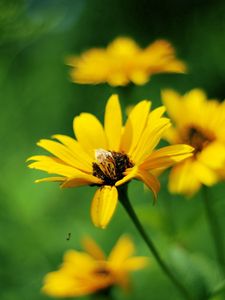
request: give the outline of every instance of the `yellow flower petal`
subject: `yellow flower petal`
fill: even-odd
[[[132,257],[128,259],[124,262],[124,267],[129,271],[135,271],[141,269],[142,269],[148,265],[149,265],[149,258],[145,257]]]
[[[72,251],[67,252],[64,258],[64,262],[60,270],[56,272],[52,272],[48,274],[45,278],[44,286],[42,290],[45,293],[51,296],[60,297],[77,297],[87,295],[93,293],[98,290],[105,288],[113,283],[113,279],[112,276],[102,276],[96,272],[101,266],[99,262],[94,260],[88,254],[70,250]]]
[[[76,157],[74,152],[64,145],[58,142],[50,140],[45,139],[41,139],[37,144],[39,146],[43,148],[51,153],[60,159],[65,163],[69,165],[74,167],[79,168],[85,171],[90,171],[90,165],[86,164],[85,166],[85,158],[84,160],[84,164],[83,164],[79,161],[79,157]],[[85,168],[86,165],[86,170]]]
[[[107,50],[108,53],[119,57],[125,57],[128,55],[135,55],[140,49],[135,41],[130,38],[124,37],[118,37],[112,42],[108,45]]]
[[[124,131],[122,138],[121,149],[122,150],[126,153],[132,153],[133,150],[136,146],[146,125],[147,120],[151,103],[148,101],[144,100],[140,102],[132,109],[132,110],[128,117],[128,119],[125,126]]]
[[[169,128],[170,124],[170,123],[169,119],[165,118],[160,118],[158,121],[153,123],[149,122],[149,125],[147,125],[145,130],[138,145],[135,150],[132,154],[131,156],[131,160],[135,162],[135,164],[139,165],[140,164],[145,160],[148,155],[150,155],[153,150],[157,145],[162,137],[164,132]]]
[[[162,106],[150,112],[147,123],[145,129],[142,134],[141,138],[136,148],[131,155],[131,159],[137,164],[139,164],[143,161],[147,154],[148,155],[149,155],[158,143],[162,136],[162,134],[170,125],[169,119],[165,118],[161,118],[162,114],[165,112],[165,108],[166,107]]]
[[[105,111],[105,124],[104,124],[106,136],[108,141],[108,146],[109,150],[111,150],[118,151],[119,149],[121,136],[122,126],[122,115],[119,100],[117,95],[113,95],[109,98]]]
[[[95,226],[102,228],[105,228],[108,224],[111,219],[114,212],[116,208],[118,200],[118,193],[116,187],[112,186],[108,186],[106,185],[97,190],[92,201],[91,210],[91,214],[92,220]]]
[[[103,128],[101,124],[97,118],[93,115],[88,113],[83,113],[79,116],[74,118],[73,126],[74,128],[74,132],[78,141],[82,146],[82,147],[94,156],[94,149],[102,148],[107,149],[107,143],[105,133]]]
[[[160,71],[161,72],[166,72],[171,73],[169,72],[176,73],[186,73],[187,71],[187,67],[185,63],[181,61],[175,60],[170,62],[169,62],[162,67]]]
[[[134,178],[135,178],[137,171],[137,166],[132,167],[134,168],[130,168],[126,170],[124,174],[125,176],[120,180],[115,183],[115,186],[119,186],[129,181]]]
[[[102,180],[92,175],[84,173],[78,170],[75,170],[73,175],[64,182],[61,186],[62,188],[79,187],[77,186],[88,185],[99,185],[103,183]]]
[[[178,144],[182,142],[179,132],[176,128],[171,126],[171,127],[168,128],[163,135],[163,138],[171,144]]]
[[[62,266],[60,272],[71,278],[75,281],[75,287],[77,284],[78,291],[84,294],[88,294],[100,289],[107,287],[109,285],[111,285],[114,280],[111,273],[109,268],[109,273],[105,273],[102,277],[101,271],[107,270],[107,264],[105,260],[100,260],[96,259],[88,254],[88,253],[71,250],[68,250],[64,256],[64,261]]]
[[[85,251],[94,258],[98,260],[105,260],[105,256],[102,250],[101,249],[93,239],[89,236],[85,236],[82,241],[83,246]]]
[[[58,271],[49,273],[44,279],[44,284],[42,291],[48,295],[56,297],[76,297],[88,295],[94,293],[100,292],[101,290],[112,286],[119,285],[125,289],[127,289],[129,285],[129,273],[142,268],[146,266],[147,258],[141,257],[136,257],[132,256],[134,249],[134,245],[128,237],[124,236],[119,239],[119,240],[111,252],[108,259],[104,257],[104,255],[101,250],[92,239],[88,238],[85,242],[87,249],[87,253],[78,251],[70,250],[65,253],[63,262]]]
[[[122,270],[117,269],[116,274],[116,284],[118,284],[124,291],[124,292],[128,293],[129,292],[131,288],[130,279],[128,272],[125,270],[124,269]]]
[[[193,170],[192,170],[195,174],[198,179],[204,184],[210,186],[211,186],[217,182],[219,178],[217,173],[208,167],[201,163],[197,161],[196,160],[193,166]]]
[[[35,183],[50,182],[64,182],[66,179],[66,177],[46,177],[48,178],[44,178],[36,180],[35,179]]]
[[[211,186],[216,183],[219,179],[223,179],[223,175],[221,171],[225,165],[225,146],[224,142],[225,130],[225,122],[224,105],[215,100],[208,101],[205,92],[200,89],[194,89],[181,96],[173,91],[169,90],[163,92],[163,99],[168,109],[168,113],[175,123],[173,128],[165,133],[165,137],[169,142],[174,144],[179,143],[185,143],[189,144],[195,148],[194,155],[192,159],[180,164],[172,170],[170,181],[170,190],[179,193],[192,194],[198,190],[202,184]]]
[[[109,65],[109,61],[106,55],[105,54],[104,50],[95,48],[85,52],[81,57],[73,57],[69,59],[69,63],[67,63],[73,67],[73,68],[70,73],[71,75],[71,80],[74,82],[82,84],[100,84],[98,83],[104,82],[108,74]],[[98,70],[98,72],[95,71]]]
[[[188,145],[181,144],[179,145],[175,145],[164,147],[154,152],[148,157],[146,159],[141,165],[142,168],[146,170],[156,169],[161,168],[167,168],[174,164],[183,160],[191,156],[194,149],[194,148]]]
[[[149,45],[144,51],[144,59],[146,59],[148,64],[149,70],[149,72],[155,73],[166,72],[175,72],[184,73],[186,70],[186,65],[181,61],[176,59],[175,57],[175,53],[174,49],[170,43],[168,41],[164,40],[156,40],[156,41]]]
[[[88,273],[91,270],[96,266],[96,262],[94,258],[87,253],[73,250],[68,250],[64,255],[64,262],[62,266],[63,266],[63,270],[67,272],[68,273],[76,274],[80,275]]]
[[[153,123],[158,122],[158,121],[162,116],[165,112],[166,110],[165,106],[161,106],[155,109],[150,112],[148,122],[151,127],[153,127]]]
[[[137,85],[143,85],[147,83],[149,79],[149,75],[145,72],[141,70],[134,70],[130,75],[130,80]]]
[[[54,138],[58,140],[67,147],[71,151],[73,155],[79,163],[79,165],[77,161],[76,163],[77,165],[75,166],[81,170],[88,172],[92,172],[92,166],[93,158],[86,152],[84,150],[78,142],[74,139],[70,137],[65,135],[61,135],[57,134],[58,135],[53,135],[53,139]]]
[[[217,142],[213,142],[203,149],[203,150],[198,156],[198,160],[210,168],[215,169],[221,169],[225,167],[225,144],[215,141]]]
[[[206,101],[206,95],[204,91],[196,88],[186,93],[185,94],[183,97],[183,101],[185,102],[187,106],[191,106],[192,107],[190,108],[195,110],[195,108],[199,109],[199,105],[200,105]]]
[[[145,170],[139,168],[137,174],[136,173],[136,178],[144,182],[147,187],[152,191],[154,197],[154,201],[156,201],[158,192],[159,192],[160,186],[160,184],[157,178],[149,172]]]
[[[108,79],[107,80],[109,84],[110,85],[115,87],[116,86],[125,86],[127,85],[129,81],[125,73],[123,72],[119,72],[119,71],[115,73],[113,73],[108,75]]]
[[[65,187],[72,187],[84,185],[98,184],[102,184],[102,180],[92,175],[83,172],[75,168],[66,165],[60,162],[61,161],[56,158],[47,156],[34,156],[28,159],[31,160],[37,160],[29,165],[27,166],[30,168],[45,171],[51,174],[57,174],[66,177],[61,186],[64,188]],[[50,181],[54,181],[56,180],[49,178],[51,179],[44,179],[38,180],[35,182]],[[60,178],[59,177],[55,177],[57,181],[62,181],[62,177],[58,180]]]
[[[77,280],[59,271],[57,272],[52,272],[47,274],[44,279],[44,285],[42,289],[42,292],[50,296],[55,297],[67,297],[80,296],[85,295],[89,293],[89,290],[81,286]]]
[[[133,255],[134,251],[134,245],[131,239],[127,236],[122,236],[112,250],[108,258],[108,260],[112,263],[115,268],[118,267],[120,267],[123,262],[131,256]]]
[[[36,160],[36,161],[29,164],[28,167],[32,169],[36,169],[40,170],[45,171],[51,174],[56,174],[61,175],[67,177],[71,177],[76,173],[76,169],[70,166],[64,164],[59,160],[56,158],[48,156],[34,156],[28,159],[31,160]]]
[[[173,90],[167,89],[168,90],[163,90],[161,94],[162,100],[166,107],[166,109],[169,115],[174,122],[181,122],[183,117],[183,108],[181,100],[180,102],[181,97],[177,92]]]
[[[185,161],[180,163],[174,167],[172,169],[169,176],[169,189],[171,193],[185,194],[189,196],[193,195],[200,188],[201,184],[200,180],[198,179],[193,171],[193,160],[188,158]]]
[[[132,82],[138,85],[142,85],[146,83],[152,74],[163,72],[170,72],[183,73],[187,70],[185,64],[181,61],[176,59],[174,50],[170,43],[163,40],[159,40],[151,44],[145,49],[141,49],[134,40],[124,37],[119,37],[110,43],[105,49],[99,48],[94,48],[85,52],[79,57],[74,57],[68,58],[67,63],[74,68],[70,71],[72,81],[83,84],[90,84],[107,83],[113,86],[123,86]]]

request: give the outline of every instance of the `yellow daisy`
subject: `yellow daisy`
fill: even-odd
[[[142,85],[146,83],[152,74],[169,72],[180,73],[185,73],[186,67],[184,63],[175,57],[175,52],[170,43],[164,40],[158,40],[143,49],[138,46],[135,41],[129,38],[119,37],[109,44],[106,49],[100,48],[94,48],[85,52],[79,57],[70,57],[68,60],[68,64],[72,67],[71,76],[72,81],[81,84],[92,84],[107,83],[112,86],[125,86],[131,82],[137,85]]]
[[[213,186],[219,179],[225,175],[225,102],[221,103],[214,100],[208,100],[204,92],[199,89],[194,89],[182,96],[172,90],[166,90],[161,94],[168,113],[174,123],[174,127],[169,128],[166,134],[166,138],[171,144],[184,143],[191,145],[195,148],[194,155],[174,166],[170,174],[169,183],[169,188],[172,193],[178,193],[191,195],[198,191],[202,185]]]
[[[98,186],[91,205],[91,214],[93,222],[96,226],[104,228],[110,220],[116,207],[118,200],[118,193],[117,188],[135,178],[141,180],[151,189],[155,196],[159,190],[160,186],[159,182],[153,174],[156,170],[168,167],[192,155],[193,148],[187,145],[177,145],[165,147],[158,150],[154,151],[164,132],[170,125],[170,120],[161,116],[165,112],[165,107],[160,107],[150,112],[150,101],[144,100],[140,102],[134,107],[129,115],[124,127],[122,121],[122,114],[120,104],[117,95],[111,95],[106,106],[105,114],[104,127],[94,115],[87,113],[83,113],[73,119],[73,127],[76,139],[63,135],[54,135],[53,137],[56,141],[45,139],[39,141],[37,145],[50,152],[53,156],[40,155],[31,157],[27,160],[35,161],[29,165],[30,168],[42,170],[52,174],[56,174],[56,177],[50,177],[38,180],[35,182],[52,181],[57,181],[61,182],[61,187],[65,188],[86,185]]]
[[[58,297],[77,297],[95,293],[106,293],[109,288],[117,285],[127,290],[130,282],[129,273],[146,267],[149,261],[147,257],[137,257],[133,256],[135,249],[134,245],[130,238],[126,236],[122,236],[118,241],[107,258],[100,248],[90,237],[86,237],[83,241],[85,252],[70,250],[64,256],[63,263],[58,271],[52,272],[47,274],[44,280],[43,292],[51,296]]]

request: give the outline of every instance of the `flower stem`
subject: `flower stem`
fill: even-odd
[[[97,295],[93,295],[92,298],[94,300],[113,300],[113,298],[111,294],[107,295],[103,295],[95,294]]]
[[[223,274],[225,274],[225,250],[223,246],[223,242],[220,229],[219,228],[218,220],[213,209],[211,201],[209,194],[209,189],[205,186],[204,185],[202,189],[203,191],[203,200],[205,208],[207,219],[211,232],[212,239],[214,240],[215,248],[217,255],[217,259],[220,266],[223,271]]]
[[[92,294],[92,299],[95,300],[112,300],[114,299],[112,295],[112,287],[107,287],[109,288],[106,288],[97,292],[94,294]]]
[[[120,201],[136,227],[143,239],[147,245],[150,251],[155,258],[162,270],[172,282],[180,292],[183,295],[184,299],[189,300],[193,299],[193,298],[185,287],[175,276],[171,271],[169,268],[162,259],[156,248],[154,244],[150,238],[146,233],[135,212],[129,200],[127,193],[127,186],[121,186],[119,190],[119,196]]]

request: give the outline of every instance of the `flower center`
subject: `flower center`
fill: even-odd
[[[109,276],[111,273],[109,269],[102,267],[97,269],[93,272],[97,275],[104,276]]]
[[[133,163],[132,163],[127,155],[123,153],[119,152],[111,151],[107,151],[103,149],[97,149],[95,152],[96,162],[94,162],[92,166],[93,168],[93,175],[103,180],[105,185],[113,185],[119,180],[123,178],[124,176],[123,174],[126,169],[129,168],[133,167]]]
[[[186,141],[187,143],[195,148],[194,154],[196,154],[200,152],[210,143],[214,140],[214,137],[208,132],[203,132],[199,129],[195,127],[190,127],[188,130],[187,139]]]

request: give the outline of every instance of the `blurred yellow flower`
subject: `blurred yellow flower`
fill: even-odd
[[[74,132],[77,140],[68,136],[58,134],[52,137],[58,141],[43,139],[36,144],[49,152],[54,156],[48,156],[42,155],[30,157],[28,160],[33,160],[29,167],[35,169],[43,170],[51,174],[56,174],[60,176],[46,178],[38,180],[35,182],[52,181],[57,181],[61,182],[61,187],[65,188],[86,185],[94,185],[99,187],[94,196],[91,207],[91,214],[93,223],[97,226],[104,228],[110,220],[115,210],[118,200],[118,193],[117,188],[135,178],[143,181],[152,191],[156,197],[158,191],[160,187],[159,180],[152,174],[159,169],[166,168],[192,155],[193,148],[187,145],[177,145],[165,147],[158,150],[154,151],[164,132],[170,125],[170,120],[161,116],[165,112],[165,107],[160,107],[150,112],[150,101],[144,100],[140,102],[134,107],[129,115],[124,127],[122,121],[122,114],[119,100],[117,95],[112,95],[107,102],[105,113],[104,128],[97,118],[93,115],[88,113],[84,113],[74,118],[73,125]]]
[[[184,143],[191,145],[195,148],[194,155],[174,166],[170,174],[169,183],[169,188],[172,193],[179,193],[188,195],[192,195],[200,189],[201,185],[213,186],[219,179],[225,175],[225,102],[221,103],[214,100],[208,100],[204,92],[199,89],[194,89],[182,96],[172,90],[166,90],[162,92],[163,101],[167,109],[169,115],[174,123],[174,127],[169,128],[166,133],[166,138],[171,144]]]
[[[152,74],[169,72],[180,73],[186,73],[186,65],[175,57],[175,52],[171,44],[164,40],[158,40],[148,46],[144,49],[140,48],[132,39],[124,37],[118,37],[105,48],[94,48],[85,52],[79,57],[76,56],[68,58],[68,65],[72,66],[71,75],[72,82],[83,84],[92,84],[107,83],[112,86],[124,86],[132,82],[137,85],[142,85],[146,83]]]
[[[84,243],[85,252],[70,250],[64,256],[64,260],[62,265],[58,271],[52,272],[47,274],[44,280],[44,284],[42,291],[47,294],[54,297],[77,297],[95,293],[106,292],[110,287],[118,285],[127,290],[129,287],[129,273],[146,267],[149,261],[147,257],[137,257],[133,256],[135,249],[133,243],[128,236],[123,236],[118,241],[107,258],[97,244],[89,237],[85,238]]]

